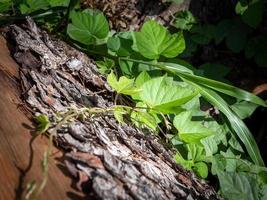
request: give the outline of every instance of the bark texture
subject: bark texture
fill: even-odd
[[[157,138],[149,132],[145,134],[140,130],[129,125],[119,125],[111,114],[93,116],[84,121],[76,120],[65,125],[57,132],[56,143],[59,147],[66,149],[65,165],[75,178],[77,188],[84,191],[88,197],[95,199],[209,199],[220,199],[214,190],[204,181],[199,179],[192,173],[185,170],[172,160],[172,152],[164,148]],[[96,67],[90,58],[61,41],[50,38],[47,33],[37,28],[36,24],[28,17],[27,23],[20,26],[14,25],[9,26],[6,36],[15,45],[14,57],[20,65],[20,74],[22,87],[24,92],[22,96],[32,113],[42,113],[48,115],[52,120],[57,113],[66,111],[71,107],[79,108],[84,106],[105,108],[113,105],[111,101],[111,91],[104,78],[96,72]]]

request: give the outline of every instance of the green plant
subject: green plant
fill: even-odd
[[[266,103],[258,97],[245,91],[224,83],[196,75],[199,71],[183,61],[175,58],[185,50],[185,42],[181,32],[172,34],[164,27],[152,20],[146,22],[139,32],[124,33],[106,34],[107,44],[103,43],[101,48],[108,50],[100,52],[113,61],[113,65],[106,63],[107,59],[97,62],[102,72],[104,68],[109,70],[114,69],[120,77],[118,81],[113,71],[108,75],[107,79],[112,88],[120,95],[130,95],[137,106],[133,113],[129,108],[118,106],[114,111],[114,115],[119,122],[124,123],[123,116],[129,114],[134,124],[140,127],[146,126],[158,133],[160,124],[166,127],[168,140],[178,149],[174,159],[185,167],[195,171],[199,176],[206,178],[209,172],[219,178],[222,194],[230,199],[244,194],[240,191],[230,197],[229,184],[221,174],[226,173],[237,173],[241,172],[247,176],[255,175],[255,182],[248,182],[250,188],[262,188],[266,183],[260,182],[261,174],[266,174],[266,168],[259,166],[264,166],[258,147],[250,132],[240,117],[247,117],[259,105],[266,107]],[[200,103],[208,102],[220,111],[218,120],[214,118],[201,110]],[[236,100],[236,104],[229,105],[220,94],[228,95]],[[253,106],[243,112],[237,112],[242,106],[239,102],[249,103]],[[242,142],[246,150],[242,148],[239,142]],[[257,194],[254,199],[261,198]],[[81,24],[86,22],[80,20]],[[88,46],[85,50],[92,48]]]
[[[121,32],[115,33],[109,30],[107,21],[102,13],[93,10],[75,11],[69,3],[68,8],[70,22],[67,27],[67,33],[75,45],[89,54],[96,57],[101,55],[101,59],[96,62],[102,74],[106,74],[108,83],[116,92],[115,105],[109,109],[93,108],[72,109],[66,113],[56,122],[50,122],[47,117],[43,116],[38,117],[40,133],[50,128],[54,131],[63,124],[80,116],[88,117],[92,114],[103,114],[107,112],[112,112],[119,123],[125,123],[125,115],[129,116],[134,125],[140,128],[148,128],[153,130],[156,134],[160,132],[176,150],[174,160],[188,169],[192,170],[201,178],[217,177],[220,184],[220,193],[225,197],[231,200],[239,199],[264,199],[267,194],[267,182],[266,177],[267,173],[257,145],[252,135],[242,119],[249,116],[257,106],[267,107],[266,102],[251,93],[219,81],[223,78],[217,76],[215,80],[210,79],[206,72],[208,67],[203,65],[201,69],[196,69],[186,62],[179,59],[177,55],[182,55],[189,40],[195,45],[202,45],[214,41],[218,44],[225,39],[229,48],[235,52],[241,51],[246,45],[247,36],[252,30],[238,18],[233,21],[239,30],[234,30],[232,24],[227,20],[215,25],[193,26],[196,22],[191,14],[186,12],[176,17],[184,19],[172,22],[176,27],[191,32],[183,34],[182,32],[172,33],[166,28],[152,20],[145,22],[140,31]],[[41,7],[34,1],[24,1],[20,7],[22,13],[33,12],[44,8],[48,9],[58,5],[57,2],[42,1],[45,6]],[[120,99],[126,95],[131,98],[135,106],[118,105]],[[201,109],[204,104],[214,107],[216,111],[214,116]],[[250,45],[246,51],[248,57],[257,57],[254,46]],[[45,177],[38,190],[32,185],[32,191],[36,196],[43,189],[46,179]],[[48,149],[44,159],[46,164],[43,169],[46,178],[48,156],[52,153]],[[256,23],[246,23],[254,27]],[[239,38],[240,32],[245,36]],[[52,133],[50,139],[54,137]],[[201,73],[207,76],[203,77]]]

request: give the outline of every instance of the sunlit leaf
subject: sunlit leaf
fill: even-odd
[[[160,55],[164,56],[168,58],[176,57],[178,54],[182,53],[185,48],[185,41],[184,41],[182,33],[178,33],[171,35],[167,29],[153,20],[150,20],[145,23],[142,27],[140,32],[137,32],[134,34],[136,46],[139,52],[145,57],[151,59],[157,59],[161,56]]]

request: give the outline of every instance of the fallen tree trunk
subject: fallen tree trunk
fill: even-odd
[[[76,179],[78,189],[83,190],[89,197],[97,199],[220,199],[212,187],[198,178],[191,172],[185,170],[172,160],[172,152],[168,150],[160,143],[158,138],[149,132],[145,134],[140,130],[130,125],[122,125],[117,123],[113,116],[108,114],[93,115],[85,120],[74,120],[65,124],[57,131],[55,141],[58,146],[66,150],[65,165]],[[27,17],[27,23],[20,26],[14,25],[9,26],[6,35],[9,41],[14,41],[14,57],[20,66],[20,74],[23,92],[23,98],[33,114],[40,113],[48,115],[50,119],[54,119],[58,113],[67,112],[70,108],[93,107],[107,108],[113,105],[111,98],[112,93],[104,78],[98,74],[92,60],[85,55],[61,41],[50,38],[47,33],[39,29],[31,19]]]

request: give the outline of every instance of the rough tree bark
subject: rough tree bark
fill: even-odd
[[[120,125],[110,114],[93,116],[84,121],[76,120],[63,126],[57,133],[55,141],[59,147],[66,149],[65,165],[74,177],[78,189],[85,191],[88,196],[94,199],[219,199],[214,189],[204,181],[198,178],[191,172],[185,170],[172,160],[172,152],[168,150],[159,142],[158,138],[150,133],[145,134],[140,130],[130,125]],[[112,106],[110,89],[102,76],[96,72],[96,67],[90,58],[61,41],[49,37],[46,32],[39,29],[31,19],[27,17],[27,23],[20,26],[14,25],[9,26],[6,35],[9,41],[13,41],[14,49],[14,57],[20,66],[20,74],[23,91],[22,97],[34,115],[36,112],[46,114],[51,118],[55,117],[57,112],[67,111],[70,107],[78,108],[86,106],[106,108]]]

